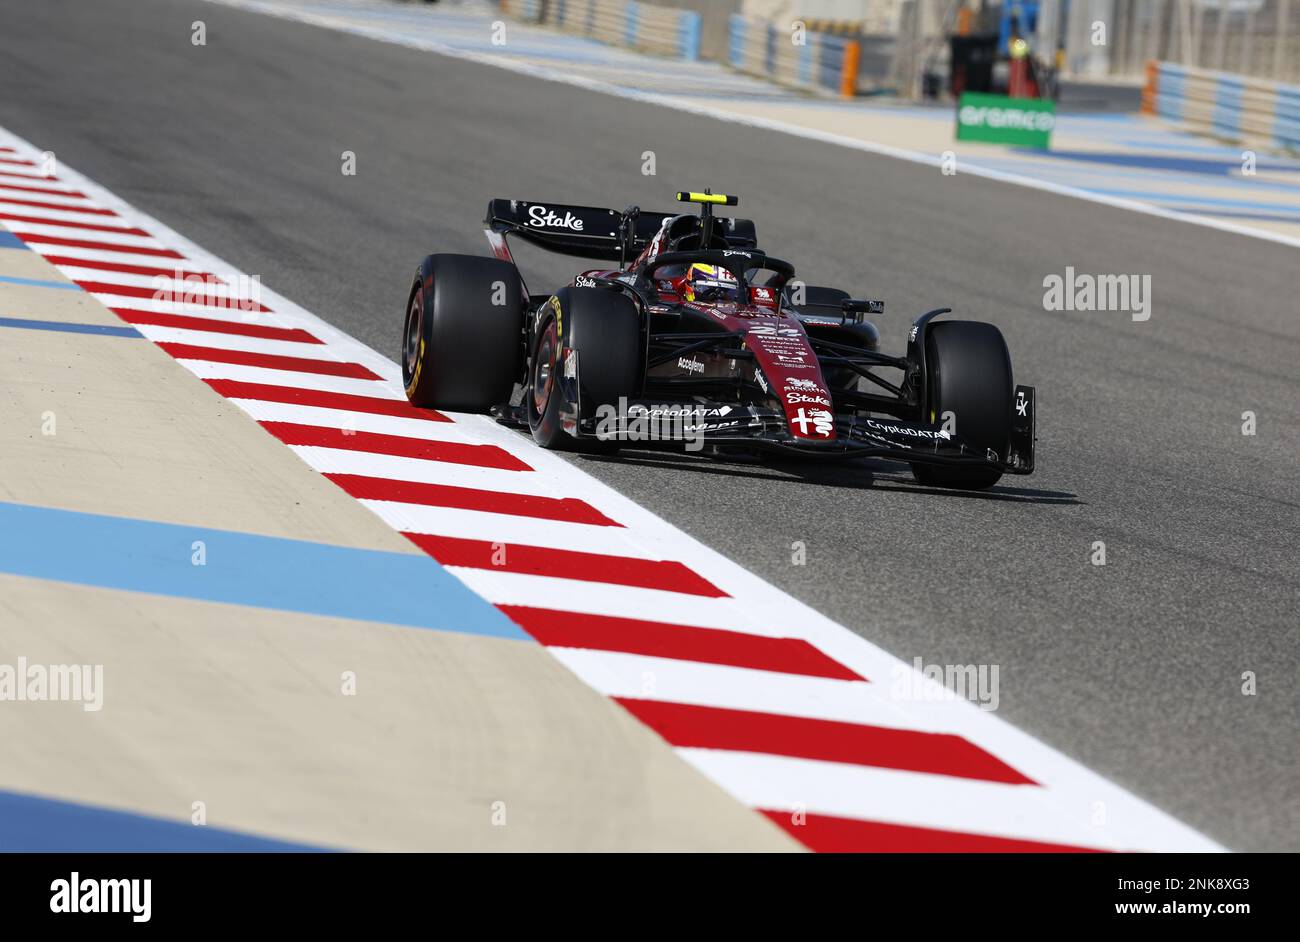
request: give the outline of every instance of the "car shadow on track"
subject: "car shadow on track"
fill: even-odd
[[[1001,485],[986,491],[968,491],[925,486],[915,483],[908,471],[900,464],[873,459],[847,459],[830,462],[781,458],[714,457],[668,450],[624,449],[616,455],[574,454],[579,463],[637,466],[743,479],[814,485],[819,487],[901,492],[951,498],[1033,504],[1084,505],[1077,495],[1069,492]]]

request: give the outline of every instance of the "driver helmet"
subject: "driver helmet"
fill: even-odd
[[[703,263],[692,263],[686,273],[683,294],[687,301],[740,301],[739,283],[735,275],[725,268]]]

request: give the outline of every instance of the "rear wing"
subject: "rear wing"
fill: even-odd
[[[489,204],[484,224],[489,240],[495,248],[502,237],[515,235],[546,250],[567,255],[612,261],[631,260],[644,250],[660,229],[664,221],[680,214],[640,211],[631,221],[631,226],[624,226],[624,213],[613,209],[532,202],[494,198]],[[756,228],[751,220],[729,218],[719,220],[728,242],[738,248],[756,248]],[[623,239],[629,236],[631,240],[624,246]]]

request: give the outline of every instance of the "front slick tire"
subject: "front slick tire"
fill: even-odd
[[[533,339],[525,395],[530,430],[536,442],[544,448],[609,453],[619,450],[619,442],[575,438],[564,431],[560,415],[564,402],[559,387],[563,372],[562,351],[567,348],[577,352],[582,420],[597,418],[600,405],[618,406],[620,397],[634,397],[639,389],[644,365],[639,311],[628,297],[605,288],[563,288],[543,307]]]
[[[494,258],[451,254],[437,254],[426,257],[409,292],[402,347],[403,382],[408,399],[416,406],[479,413],[509,399],[521,368],[523,316],[521,279],[515,265]]]
[[[930,326],[926,338],[926,361],[928,377],[928,419],[933,424],[941,423],[946,413],[953,413],[957,438],[981,449],[992,449],[1005,458],[1012,434],[1013,387],[1010,357],[1004,338],[997,327],[986,323],[970,321],[941,321]],[[915,480],[925,485],[974,490],[987,489],[998,482],[1003,472],[992,468],[927,465],[917,463],[911,466]]]

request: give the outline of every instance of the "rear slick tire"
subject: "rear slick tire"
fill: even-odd
[[[402,344],[403,382],[408,399],[416,406],[466,412],[486,412],[491,406],[508,400],[521,371],[523,318],[522,285],[517,268],[511,263],[488,257],[436,253],[425,258],[409,292]]]

